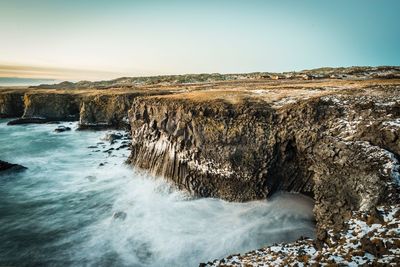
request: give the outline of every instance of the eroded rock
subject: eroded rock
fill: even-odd
[[[10,163],[0,160],[0,173],[6,172],[21,171],[26,170],[27,168],[23,166],[18,164],[14,164]]]

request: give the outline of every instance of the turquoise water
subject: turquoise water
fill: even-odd
[[[259,201],[244,203],[230,203],[215,199],[192,199],[183,192],[175,190],[163,180],[135,170],[123,164],[130,152],[125,149],[116,150],[120,146],[121,140],[114,144],[102,140],[108,131],[76,131],[77,123],[61,123],[72,128],[69,132],[55,133],[56,124],[6,126],[7,120],[0,120],[0,159],[29,167],[25,172],[0,174],[0,265],[23,266],[198,266],[198,262],[203,262],[235,253],[239,253],[277,242],[294,240],[301,236],[313,236],[314,230],[311,200],[297,195],[283,194],[270,201]],[[116,212],[123,212],[127,218],[113,218]],[[111,147],[113,151],[103,152]]]

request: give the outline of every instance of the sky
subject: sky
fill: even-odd
[[[123,76],[139,76],[194,73],[234,73],[264,71],[290,71],[329,66],[355,66],[400,65],[400,0],[343,0],[331,1],[309,0],[244,1],[228,0],[176,1],[128,0],[0,0],[0,77],[47,78],[77,80],[91,80],[108,79]]]

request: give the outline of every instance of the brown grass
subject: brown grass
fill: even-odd
[[[325,79],[323,80],[241,80],[172,85],[146,85],[126,88],[96,89],[70,89],[66,90],[58,89],[44,89],[14,88],[0,88],[0,94],[14,92],[36,94],[34,93],[57,94],[100,95],[114,95],[132,93],[136,93],[140,95],[152,95],[156,98],[182,100],[187,100],[197,102],[222,101],[234,104],[239,103],[245,100],[254,101],[261,101],[275,104],[279,104],[279,101],[294,101],[300,99],[330,94],[338,92],[354,93],[358,93],[367,88],[400,86],[400,79],[387,79],[353,80]]]

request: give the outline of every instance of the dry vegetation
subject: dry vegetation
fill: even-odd
[[[203,102],[223,101],[232,104],[240,103],[244,101],[255,102],[263,102],[278,106],[288,102],[290,103],[302,99],[334,93],[361,93],[364,88],[391,88],[400,86],[400,67],[352,67],[350,68],[323,68],[298,72],[276,73],[267,73],[263,72],[243,74],[198,74],[143,77],[125,77],[109,81],[92,82],[82,81],[77,83],[65,82],[59,84],[28,87],[0,88],[0,94],[5,93],[71,94],[92,96],[99,95],[118,95],[127,94],[150,95],[157,98]]]

